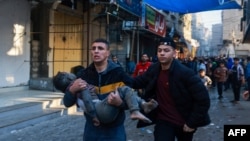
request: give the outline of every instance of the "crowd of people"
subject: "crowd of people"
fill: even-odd
[[[222,99],[224,91],[227,91],[230,87],[232,90],[235,98],[230,101],[235,104],[239,103],[241,93],[247,94],[250,88],[250,57],[246,57],[248,58],[246,60],[242,58],[234,57],[233,58],[229,57],[230,58],[222,57],[203,57],[197,58],[199,57],[191,58],[191,57],[188,59],[184,59],[180,60],[183,64],[192,69],[196,72],[203,71],[205,71],[206,78],[210,78],[212,82],[210,86],[207,87],[213,88],[217,88],[218,98],[218,99]],[[204,83],[205,86],[208,83]],[[204,76],[200,78],[204,78]],[[242,92],[242,88],[243,88],[243,92]],[[249,100],[248,97],[247,100]]]
[[[229,89],[233,89],[234,98],[230,101],[235,104],[239,103],[241,93],[247,95],[250,90],[250,57],[245,58],[231,57],[192,57],[181,59],[177,58],[181,63],[191,69],[200,76],[200,77],[207,89],[216,88],[218,95],[218,99],[223,99],[223,93]],[[149,56],[145,53],[143,53],[139,62],[139,63],[135,64],[135,68],[132,74],[133,78],[145,72],[149,66],[153,63],[157,62],[158,60],[157,56],[155,57],[157,61],[152,61]],[[142,93],[140,88],[138,92],[139,94]],[[240,90],[243,86],[243,92]],[[246,100],[250,100],[247,96]]]
[[[154,125],[154,141],[163,141],[167,140],[172,141],[192,141],[193,136],[199,127],[208,125],[211,121],[208,113],[210,106],[210,100],[208,90],[212,87],[217,87],[218,96],[219,100],[223,98],[223,92],[232,87],[234,95],[233,103],[238,103],[240,98],[240,89],[246,80],[248,85],[250,81],[250,58],[248,58],[248,63],[244,64],[239,58],[201,58],[177,59],[176,46],[174,42],[171,38],[162,38],[159,42],[157,48],[157,62],[151,62],[147,54],[142,54],[140,62],[134,66],[133,72],[127,73],[119,62],[118,57],[114,55],[109,59],[110,55],[109,44],[107,40],[103,39],[97,39],[92,43],[91,50],[91,55],[93,62],[87,67],[76,73],[77,77],[63,88],[64,95],[63,102],[66,107],[70,107],[75,104],[79,104],[79,92],[84,98],[84,95],[91,95],[88,93],[80,93],[87,90],[90,84],[94,89],[94,93],[97,99],[101,101],[103,106],[96,107],[92,105],[92,109],[97,110],[94,116],[88,113],[88,110],[84,110],[86,121],[83,137],[83,141],[126,141],[126,134],[124,125],[125,115],[125,110],[130,109],[132,116],[136,110],[139,117],[134,118],[139,120],[137,126],[138,128],[150,125]],[[113,112],[106,110],[104,105],[111,105],[116,111],[116,116],[106,116]],[[249,99],[249,86],[244,93],[244,99]],[[100,112],[97,123],[93,122],[93,118]],[[130,100],[124,100],[126,93],[130,93]],[[142,103],[138,105],[138,100],[150,105],[145,108]],[[137,96],[136,90],[143,90],[141,95]],[[105,116],[108,117],[109,123],[102,120]],[[131,110],[131,104],[135,104],[135,109]],[[119,89],[125,87],[126,92]],[[90,101],[86,101],[88,105]],[[146,108],[148,112],[144,112]],[[144,108],[144,110],[138,111]],[[57,88],[60,89],[59,85]]]

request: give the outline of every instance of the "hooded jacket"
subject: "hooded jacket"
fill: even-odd
[[[108,66],[106,70],[104,72],[100,73],[97,72],[95,67],[93,63],[88,67],[80,72],[78,77],[83,79],[84,80],[89,84],[93,85],[96,87],[96,91],[95,91],[99,99],[102,100],[106,98],[110,92],[115,91],[116,87],[123,86],[126,84],[127,86],[131,86],[132,82],[132,78],[125,73],[123,69],[123,68],[109,60],[108,61]],[[76,96],[72,95],[69,91],[66,91],[63,99],[65,107],[69,107],[75,104],[77,99]],[[118,116],[114,122],[105,126],[115,126],[123,124],[125,117],[124,109],[122,107]],[[91,119],[86,116],[87,120]]]

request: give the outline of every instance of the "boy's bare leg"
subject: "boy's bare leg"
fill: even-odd
[[[138,120],[136,119],[144,121],[146,123],[151,123],[152,121],[141,113],[140,111],[134,110],[136,111],[132,111],[130,115],[130,118],[134,120]]]
[[[156,100],[152,99],[148,102],[144,102],[142,103],[142,107],[145,113],[149,113],[150,112],[158,106],[158,102]]]
[[[136,120],[141,120],[147,123],[151,123],[152,121],[141,113],[139,110],[140,110],[139,106],[139,102],[135,93],[132,89],[126,86],[122,86],[124,87],[117,88],[115,93],[119,94],[121,98],[125,101],[130,111],[130,115],[131,119]]]
[[[99,126],[100,124],[100,122],[97,117],[95,117],[92,119],[94,126]]]

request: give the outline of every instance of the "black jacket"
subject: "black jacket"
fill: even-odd
[[[177,60],[174,59],[170,67],[169,74],[169,84],[170,92],[176,105],[176,107],[188,126],[192,128],[196,128],[202,126],[204,126],[210,123],[210,118],[208,112],[210,105],[210,100],[208,92],[206,88],[198,76],[194,71],[187,67],[183,65]],[[158,62],[149,67],[147,71],[142,75],[135,78],[134,83],[134,88],[145,88],[145,99],[149,99],[158,96],[155,94],[157,81],[161,67],[160,63]]]

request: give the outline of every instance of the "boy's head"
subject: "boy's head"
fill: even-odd
[[[224,61],[220,61],[219,64],[220,68],[221,67],[225,66],[225,62]]]
[[[239,59],[240,58],[236,57],[232,60],[234,60],[234,64],[237,65],[239,64]]]
[[[200,69],[199,72],[200,76],[205,76],[206,73],[204,69]]]
[[[59,91],[65,92],[65,91],[70,84],[70,83],[76,79],[76,76],[72,73],[62,72],[58,72],[53,78],[53,83],[56,89],[61,90]]]

